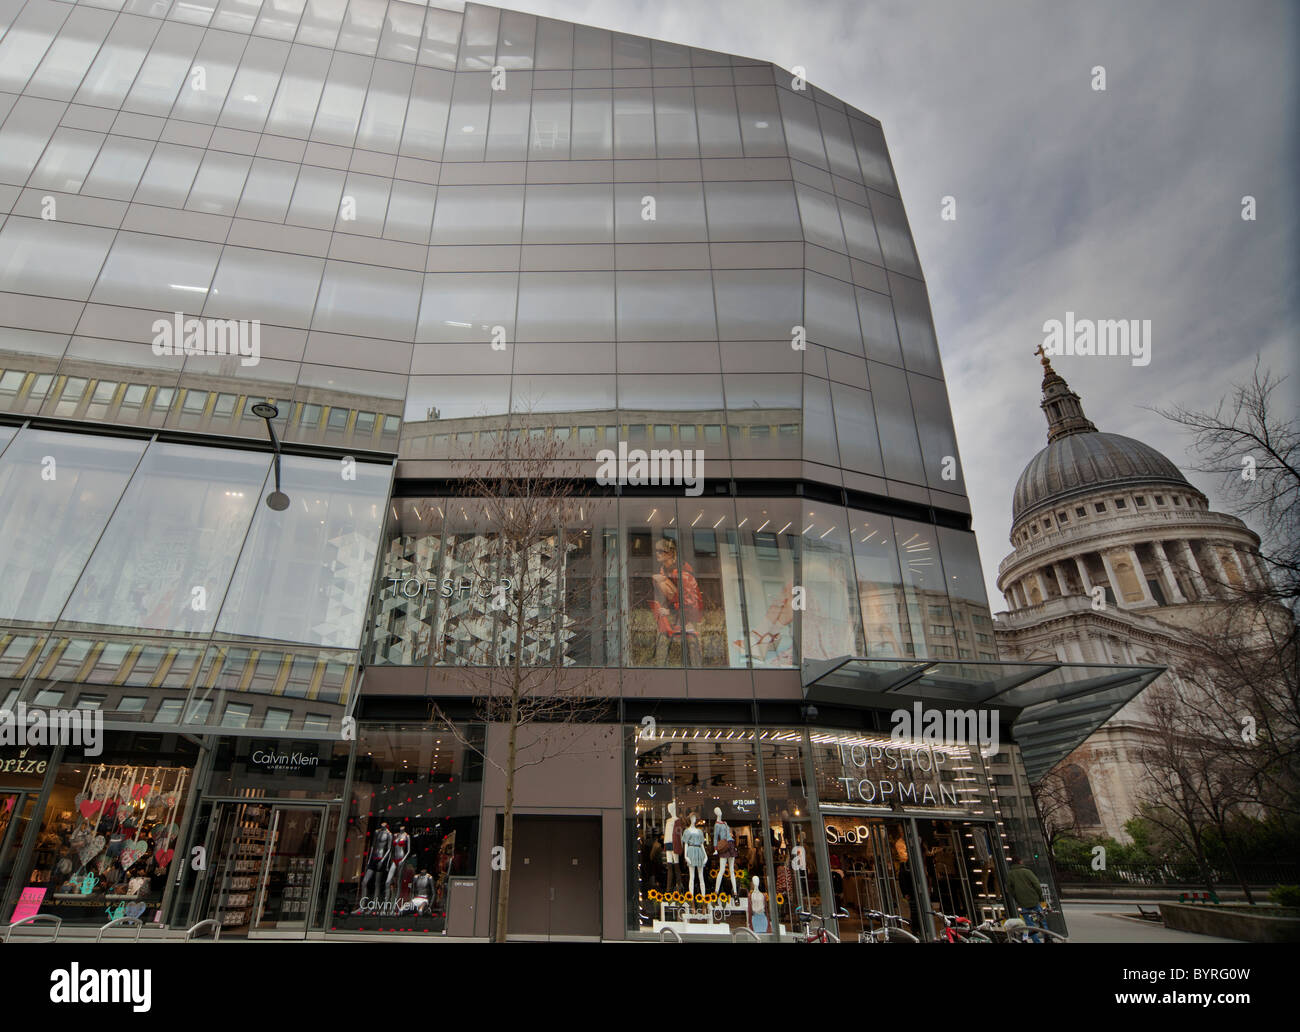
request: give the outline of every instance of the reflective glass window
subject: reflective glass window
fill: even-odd
[[[20,96],[0,130],[0,182],[23,185],[39,160],[47,143],[55,131],[66,105],[60,102]]]
[[[119,232],[90,299],[97,302],[167,311],[198,312],[207,294],[220,250],[220,245],[135,233]]]
[[[75,193],[79,191],[105,137],[102,133],[59,127],[49,142],[44,153],[29,180],[28,185],[33,188]]]
[[[705,184],[710,239],[721,241],[765,241],[801,239],[799,217],[792,184],[788,182],[738,182],[722,183],[713,182]]]
[[[944,527],[938,527],[937,531],[945,583],[951,608],[959,626],[964,625],[968,628],[991,627],[988,603],[975,534]],[[998,658],[996,645],[992,635],[988,634],[989,641],[982,643],[977,639],[971,645],[977,659],[994,660]]]
[[[816,105],[808,96],[799,94],[786,89],[778,89],[777,92],[785,134],[790,156],[822,169],[829,168],[816,113]]]
[[[264,0],[254,30],[254,34],[288,41],[294,39],[306,0]]]
[[[239,217],[281,222],[285,219],[293,192],[299,166],[290,162],[261,158],[254,158],[236,212]]]
[[[458,68],[462,70],[475,70],[490,69],[495,63],[498,29],[501,12],[495,8],[473,5],[466,9],[462,29],[462,41]]]
[[[562,551],[563,632],[564,665],[585,666],[617,665],[619,654],[620,578],[617,507],[614,499],[584,499],[580,504],[567,506]]]
[[[443,157],[447,161],[484,161],[489,113],[492,96],[490,72],[462,72],[453,78],[451,106]]]
[[[804,236],[810,242],[842,253],[846,252],[844,234],[840,221],[835,198],[831,195],[802,184],[796,184],[795,188]]]
[[[831,388],[840,458],[843,466],[859,472],[880,475],[884,473],[870,392],[839,383],[832,383]]]
[[[902,348],[903,360],[907,369],[933,376],[942,376],[942,371],[937,343],[930,315],[930,308],[924,284],[919,281],[891,274],[889,280]]]
[[[852,118],[850,124],[864,183],[870,188],[883,190],[896,195],[898,190],[890,163],[882,131],[878,126],[871,125]]]
[[[250,156],[207,150],[196,176],[186,205],[186,209],[216,214],[233,215],[252,161]]]
[[[712,285],[709,275],[703,272],[653,271],[619,272],[616,283],[619,340],[714,340],[717,336]]]
[[[341,480],[337,460],[285,455],[282,459],[282,488],[292,504],[281,513],[259,503],[246,541],[243,545],[217,629],[219,633],[343,648],[357,648],[369,597],[391,475],[391,467],[358,462],[355,480]]]
[[[370,56],[375,54],[385,18],[387,0],[348,0],[347,8],[338,37],[337,45],[338,49]]]
[[[655,158],[655,124],[652,89],[648,88],[623,88],[614,90],[614,157],[619,158]]]
[[[492,91],[485,156],[487,161],[522,161],[527,157],[530,137],[530,109],[532,89],[532,73],[527,71],[510,71],[505,73],[504,88]]]
[[[20,92],[45,55],[60,28],[74,10],[72,6],[47,0],[36,0],[23,8],[0,41],[0,90]]]
[[[442,154],[450,104],[452,77],[450,73],[429,68],[416,68],[404,126],[400,154],[427,159],[439,159]]]
[[[26,87],[27,92],[40,96],[63,100],[71,99],[115,19],[115,14],[85,6],[77,6],[69,15]]]
[[[425,275],[416,340],[423,342],[490,342],[493,338],[493,327],[502,326],[507,343],[516,340],[514,321],[517,301],[518,279],[517,273],[439,273]]]
[[[706,498],[685,497],[679,500],[681,576],[685,587],[689,588],[688,577],[693,577],[699,593],[698,648],[687,647],[686,657],[689,667],[746,667],[748,660],[740,578],[740,553],[734,504],[731,499]]]
[[[389,201],[389,190],[393,181],[386,177],[350,173],[346,179],[338,219],[334,227],[336,231],[373,236],[379,236],[383,228]]]
[[[436,187],[394,179],[383,233],[386,238],[422,244],[428,243],[436,196]]]
[[[334,47],[349,0],[308,0],[301,16],[296,39],[297,43],[308,44],[328,49]]]
[[[215,123],[221,111],[245,46],[251,41],[246,36],[209,29],[194,57],[188,80],[182,87],[171,112],[173,117],[211,124]]]
[[[422,5],[391,0],[383,16],[384,22],[378,45],[378,56],[384,59],[399,60],[414,64],[418,56],[420,40],[426,8]]]
[[[828,885],[822,880],[815,835],[822,832],[814,822],[811,801],[816,792],[806,777],[804,733],[800,730],[767,728],[760,731],[758,737],[763,766],[764,786],[770,823],[769,838],[775,871],[773,877],[759,882],[767,893],[766,908],[770,920],[779,919],[783,933],[804,927],[803,919],[798,916],[800,910],[817,910],[823,905]],[[833,882],[833,868],[829,880]]]
[[[309,136],[330,64],[330,54],[317,48],[293,45],[285,64],[265,128],[266,132],[304,140]]]
[[[154,149],[154,142],[110,136],[104,142],[82,187],[82,192],[88,195],[106,197],[121,200],[129,200],[133,196]]]
[[[803,397],[803,457],[810,461],[832,465],[839,465],[834,414],[831,406],[830,383],[818,377],[804,376]]]
[[[195,55],[203,36],[203,30],[195,26],[166,22],[161,27],[139,71],[123,106],[124,110],[162,116],[168,115],[180,89],[189,76]]]
[[[868,361],[868,367],[877,424],[886,476],[916,484],[926,483],[917,434],[905,373],[900,369]]]
[[[735,92],[732,86],[697,86],[694,91],[699,131],[701,157],[740,157],[743,153],[741,142],[739,117]]]
[[[397,340],[411,340],[414,334],[420,297],[421,275],[414,272],[329,260],[321,282],[312,328],[347,334],[382,337]]]
[[[696,121],[693,90],[689,87],[655,87],[654,91],[656,153],[659,158],[684,158],[699,157],[700,149]]]
[[[574,90],[536,90],[533,95],[531,112],[530,155],[531,159],[568,159],[570,155],[570,135],[572,116],[571,106]]]
[[[894,528],[907,608],[907,621],[910,625],[912,648],[917,658],[930,658],[942,655],[937,648],[951,649],[953,644],[953,626],[937,541],[936,526],[895,517]]]
[[[455,69],[461,29],[462,15],[449,10],[441,10],[432,6],[428,8],[419,56],[419,63],[441,69]]]
[[[571,157],[575,159],[607,159],[613,156],[614,137],[613,124],[613,91],[605,89],[579,89],[571,92],[572,104]]]
[[[254,38],[249,40],[230,90],[225,106],[218,121],[219,125],[254,131],[261,131],[270,110],[290,49],[290,45],[282,41]]]
[[[24,429],[0,456],[0,520],[5,528],[0,551],[0,619],[52,623],[59,614],[144,449],[145,441]],[[43,469],[53,469],[56,475],[51,479],[42,475]]]
[[[176,208],[183,207],[204,154],[202,149],[163,143],[158,143],[154,150],[135,196],[135,201]]]
[[[833,110],[821,104],[815,104],[816,112],[820,122],[822,143],[824,143],[832,172],[853,182],[861,182],[861,174],[847,116],[842,112]]]
[[[568,272],[534,273],[520,273],[518,319],[518,339],[522,341],[609,341],[614,339],[615,311],[615,276],[608,272]]]
[[[809,339],[823,345],[851,354],[860,355],[864,353],[858,322],[854,287],[842,281],[808,271],[805,275],[805,308],[804,317]]]
[[[222,254],[204,312],[207,317],[221,316],[242,319],[256,319],[269,324],[304,327],[309,326],[324,261],[318,258],[227,246]]]
[[[611,35],[609,31],[576,24],[574,28],[573,68],[612,68],[612,45]]]
[[[849,655],[860,655],[863,647],[856,582],[845,512],[842,508],[821,503],[806,503],[800,511],[801,570],[802,584],[806,591],[806,609],[799,613],[802,659],[826,659]]]
[[[0,230],[0,289],[11,292],[82,300],[86,299],[114,235],[112,230],[61,222],[30,219],[11,216]]]
[[[189,633],[210,632],[215,624],[235,561],[269,469],[269,457],[266,453],[233,451],[158,442],[151,444],[78,582],[61,619],[68,624]]]
[[[870,191],[869,195],[885,267],[918,278],[922,275],[901,201],[891,196]]]
[[[350,54],[335,52],[322,92],[310,139],[343,146],[352,146],[357,134],[373,60]]]
[[[802,324],[803,297],[801,273],[796,270],[715,270],[713,274],[716,295],[719,335],[722,340],[790,340],[793,327]]]
[[[793,499],[737,499],[737,526],[740,543],[742,574],[748,616],[749,648],[752,666],[763,668],[792,668],[798,665],[792,592],[796,584],[797,554],[800,528],[800,503]]]
[[[849,509],[849,521],[866,644],[866,655],[870,657],[902,657],[914,654],[907,646],[912,642],[911,630],[898,560],[898,547],[894,532],[893,522],[888,516]]]
[[[878,265],[884,265],[873,222],[869,210],[864,207],[839,198],[838,205],[850,256]]]
[[[357,147],[386,152],[395,152],[402,137],[402,130],[412,84],[413,66],[381,60],[376,61],[369,85],[356,142]]]
[[[802,457],[802,385],[799,377],[780,374],[746,373],[728,372],[724,377],[731,457],[735,459],[777,458],[796,459]]]
[[[929,485],[935,489],[963,493],[965,489],[964,477],[959,463],[954,461],[951,465],[954,479],[944,479],[947,458],[956,459],[958,452],[947,394],[943,381],[908,372],[907,377]]]
[[[432,244],[471,244],[518,243],[521,237],[524,201],[524,185],[493,185],[489,186],[444,186],[439,189],[433,223]]]
[[[889,298],[881,294],[859,288],[856,293],[858,311],[868,359],[883,362],[896,366],[903,365],[892,305]]]
[[[682,183],[620,183],[615,185],[616,239],[621,243],[648,243],[708,240],[702,183]]]
[[[613,192],[610,184],[530,185],[527,189],[525,200],[523,242],[528,243],[596,243],[611,242],[614,237]]]
[[[299,172],[286,222],[318,229],[332,229],[340,212],[340,205],[346,174],[338,170],[302,165]]]
[[[214,28],[223,29],[251,34],[261,9],[263,0],[219,0],[210,24]]]
[[[736,94],[740,118],[740,126],[745,156],[786,156],[787,152],[782,127],[782,118],[776,95],[776,87],[769,85],[736,86]]]
[[[568,69],[573,67],[573,24],[546,18],[538,18],[534,67],[540,69]]]

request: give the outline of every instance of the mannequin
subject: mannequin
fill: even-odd
[[[736,847],[732,831],[722,817],[721,807],[714,807],[715,821],[713,832],[713,845],[719,859],[718,868],[715,884],[715,893],[720,892],[724,871],[729,867],[731,890],[733,899],[737,894],[735,863]]]
[[[677,806],[675,802],[670,802],[667,807],[669,816],[665,824],[664,833],[665,852],[664,857],[667,867],[667,890],[670,894],[678,889],[679,881],[679,866],[682,849],[682,836],[681,821],[677,815]]]
[[[419,871],[412,883],[412,904],[418,914],[424,915],[428,912],[435,888],[434,879],[426,869]]]
[[[393,837],[387,822],[382,822],[373,837],[361,886],[361,898],[366,898],[373,887],[387,886],[386,872],[390,857]]]
[[[385,900],[393,899],[395,895],[400,898],[402,887],[402,876],[405,866],[405,861],[410,852],[411,840],[406,828],[403,824],[392,840],[392,862],[389,868],[385,884]],[[396,885],[396,893],[392,892]]]
[[[748,906],[750,918],[750,927],[757,934],[765,934],[768,930],[768,920],[765,910],[765,896],[760,890],[760,880],[757,876],[751,879],[751,891],[749,895]]]
[[[689,892],[693,898],[696,894],[696,878],[698,873],[700,892],[705,888],[704,868],[707,862],[707,853],[704,847],[706,833],[696,824],[697,816],[693,811],[689,816],[689,826],[682,833],[682,839],[685,849],[685,857],[689,872]]]

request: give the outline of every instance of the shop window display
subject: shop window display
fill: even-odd
[[[362,725],[358,735],[351,804],[346,819],[343,853],[338,872],[331,930],[445,932],[449,877],[475,871],[482,778],[482,761],[474,750],[482,747],[483,731],[477,724],[461,729],[460,735],[413,726],[374,727]]]
[[[733,930],[748,926],[761,934],[771,930],[767,922],[773,910],[768,901],[784,906],[786,896],[767,887],[768,852],[765,846],[754,730],[728,728],[637,728],[631,801],[634,827],[633,930],[655,933],[668,926],[682,932],[729,936]],[[750,900],[755,891],[763,898]]]
[[[50,913],[76,923],[101,924],[119,917],[135,917],[147,922],[160,920],[193,768],[186,766],[93,763],[83,760],[60,764],[31,855],[31,866],[16,900],[23,914]]]
[[[795,729],[765,730],[758,732],[769,818],[771,822],[769,837],[774,867],[767,883],[770,894],[769,911],[787,928],[800,928],[802,923],[797,915],[801,909],[821,914],[822,898],[813,816],[813,792],[807,780],[803,731]]]

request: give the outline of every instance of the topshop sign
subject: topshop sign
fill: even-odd
[[[839,791],[824,793],[823,803],[841,802],[860,806],[965,809],[975,800],[963,797],[966,785],[975,783],[972,779],[959,778],[959,765],[963,758],[953,751],[925,743],[908,743],[892,741],[857,740],[836,742],[831,750],[819,750],[819,765]]]

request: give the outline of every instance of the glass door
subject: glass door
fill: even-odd
[[[11,874],[14,862],[21,847],[25,831],[29,825],[34,802],[34,794],[22,792],[0,792],[0,903],[4,897],[3,891]],[[0,914],[0,924],[9,921],[11,914]]]
[[[887,925],[903,928],[922,938],[922,931],[915,930],[918,919],[915,888],[912,879],[905,821],[853,815],[836,815],[823,818],[830,862],[835,909],[844,908],[850,916],[839,920],[840,935],[846,941],[853,941],[861,933]]]
[[[318,878],[324,810],[319,807],[271,805],[266,830],[266,850],[259,875],[250,933],[305,936]]]

